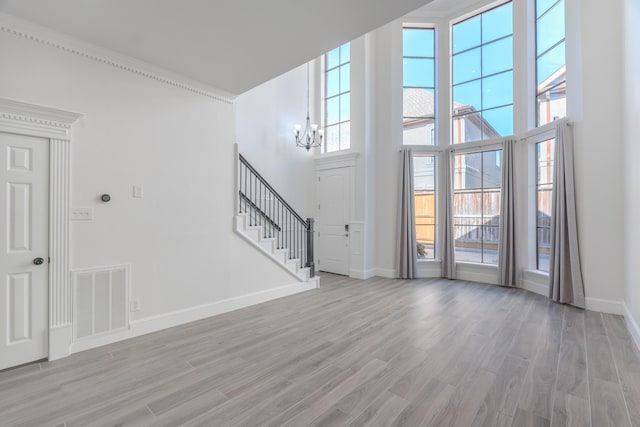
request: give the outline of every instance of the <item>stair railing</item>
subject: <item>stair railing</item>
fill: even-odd
[[[314,224],[314,218],[303,219],[254,168],[242,155],[238,154],[239,161],[238,168],[238,205],[239,213],[246,213],[250,226],[262,226],[263,238],[273,238],[276,249],[288,249],[288,259],[298,259],[300,268],[305,267],[309,268],[309,277],[315,277],[313,242]]]

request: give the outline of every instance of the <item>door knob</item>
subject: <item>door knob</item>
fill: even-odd
[[[40,257],[38,257],[34,259],[33,262],[36,265],[40,265],[44,263],[44,259]]]

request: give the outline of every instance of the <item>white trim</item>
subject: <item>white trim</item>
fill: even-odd
[[[355,269],[350,269],[349,276],[349,277],[362,280],[366,280],[375,276],[376,270],[374,269],[363,270]]]
[[[70,286],[69,261],[70,236],[69,223],[70,200],[71,142],[71,126],[83,116],[80,114],[4,98],[0,98],[0,132],[11,133],[46,138],[49,144],[49,174],[48,178],[49,192],[49,229],[48,233],[49,247],[48,307],[49,349],[49,359],[54,360],[68,355],[71,338],[72,310],[72,296]]]
[[[71,352],[74,353],[135,337],[196,321],[221,314],[280,298],[315,289],[317,288],[317,280],[311,280],[307,282],[302,282],[257,292],[223,300],[145,318],[133,320],[128,330],[106,336],[71,343]]]
[[[27,103],[7,98],[0,98],[0,131],[5,132],[24,135],[41,137],[50,139],[67,140],[71,140],[71,125],[83,116],[82,114],[61,110],[39,105]]]
[[[397,278],[396,270],[393,269],[377,268],[375,270],[374,268],[375,274],[375,276],[386,278],[390,278],[392,279]]]
[[[234,217],[235,225],[234,229],[236,233],[243,237],[243,239],[272,259],[274,262],[288,273],[294,278],[301,281],[304,282],[308,279],[302,275],[295,272],[288,268],[282,260],[277,258],[274,254],[268,251],[244,231],[244,223],[240,223],[240,218],[244,214],[239,214]]]
[[[316,164],[316,171],[332,169],[344,167],[355,167],[359,152],[339,152],[335,154],[332,153],[323,155],[314,159]]]
[[[66,357],[70,354],[70,347],[72,343],[72,325],[63,325],[65,326],[51,327],[49,330],[49,351],[48,360],[51,361]]]
[[[202,89],[197,86],[207,86],[191,80],[183,76],[175,76],[167,70],[163,70],[146,63],[56,32],[0,12],[0,32],[15,36],[97,62],[153,80],[228,104],[234,104],[233,95],[216,88],[208,87]]]
[[[526,270],[523,272],[523,276],[521,280],[521,288],[522,288],[531,292],[542,295],[548,297],[549,295],[549,277],[546,273],[536,270]]]
[[[625,302],[624,305],[624,318],[628,329],[639,351],[640,349],[640,326],[636,320],[633,316]]]
[[[586,309],[588,310],[611,314],[622,315],[624,314],[624,304],[622,301],[618,301],[601,299],[597,298],[587,297],[585,299]]]
[[[498,285],[498,267],[495,265],[473,263],[457,262],[456,265],[456,279],[461,280],[478,282],[482,283]]]
[[[422,279],[429,278],[440,278],[442,274],[441,269],[441,260],[417,260],[417,271],[416,278]]]

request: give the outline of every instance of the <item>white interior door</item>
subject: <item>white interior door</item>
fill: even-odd
[[[319,225],[319,270],[327,272],[344,275],[349,275],[349,232],[348,227],[350,218],[349,211],[350,168],[346,167],[324,170],[319,172],[319,189],[318,193],[319,209],[318,221]]]
[[[49,155],[48,140],[39,138],[0,133],[0,183],[2,190],[0,197],[0,242],[2,254],[0,258],[0,370],[47,357],[48,353],[48,328],[47,323],[48,303],[48,172]]]

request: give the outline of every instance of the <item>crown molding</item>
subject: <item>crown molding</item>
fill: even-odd
[[[199,88],[197,82],[190,83],[188,78],[180,76],[172,77],[166,77],[171,73],[148,64],[71,37],[39,26],[34,24],[6,14],[0,13],[0,32],[24,39],[72,54],[89,60],[97,62],[165,84],[228,104],[234,104],[233,95],[213,90]]]
[[[71,136],[71,125],[84,116],[81,114],[62,110],[18,101],[5,98],[0,98],[0,131],[45,137],[54,139],[69,140]]]

